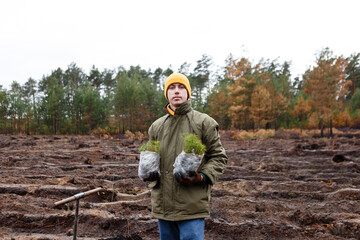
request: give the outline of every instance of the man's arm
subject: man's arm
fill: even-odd
[[[218,129],[218,125],[216,121],[209,117],[204,121],[202,126],[203,136],[203,142],[206,146],[207,149],[205,153],[205,163],[201,169],[200,168],[200,173],[202,173],[206,176],[206,180],[209,184],[213,184],[217,181],[224,171],[227,163],[228,158],[224,149],[221,143]]]

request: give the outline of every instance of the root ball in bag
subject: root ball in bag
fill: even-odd
[[[192,134],[184,134],[184,140],[183,151],[176,157],[174,165],[174,174],[179,173],[184,176],[190,177],[194,176],[201,162],[204,153],[205,153],[206,149],[205,145],[202,144],[201,141],[196,135]]]
[[[140,150],[140,159],[138,171],[138,175],[140,179],[144,181],[149,180],[150,177],[155,175],[160,176],[160,156],[158,152],[159,152],[159,141],[149,141],[141,146],[139,150]]]

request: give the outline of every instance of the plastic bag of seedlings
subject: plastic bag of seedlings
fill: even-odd
[[[193,153],[185,153],[183,150],[176,158],[175,160],[173,173],[175,174],[179,173],[184,176],[186,177],[190,177],[194,176],[201,162],[202,156],[204,155],[200,155]]]
[[[196,135],[192,134],[186,134],[188,135],[184,135],[184,140],[183,151],[176,157],[173,167],[174,165],[174,169],[173,171],[174,175],[178,173],[182,175],[187,177],[191,177],[195,175],[195,173],[200,165],[203,156],[206,150],[206,148],[201,142],[201,141]]]
[[[140,159],[138,171],[138,175],[140,179],[144,181],[148,180],[152,181],[154,177],[160,177],[160,155],[158,154],[159,148],[159,142],[157,141],[151,141],[147,143],[142,145],[140,149]]]

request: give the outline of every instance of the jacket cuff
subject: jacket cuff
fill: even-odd
[[[208,179],[207,175],[202,172],[199,173],[203,176],[203,178],[202,182],[206,184],[210,184],[211,182],[209,178]]]

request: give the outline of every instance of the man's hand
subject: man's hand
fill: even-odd
[[[197,172],[192,172],[194,173],[190,174],[190,177],[187,177],[178,172],[178,173],[175,174],[175,178],[178,183],[179,181],[179,183],[187,186],[193,184],[198,184],[203,183],[203,179],[204,179],[203,175]]]
[[[149,177],[144,179],[144,181],[151,181],[149,182],[155,181],[160,179],[160,177],[159,173],[155,171],[156,172],[153,172],[149,173]]]

